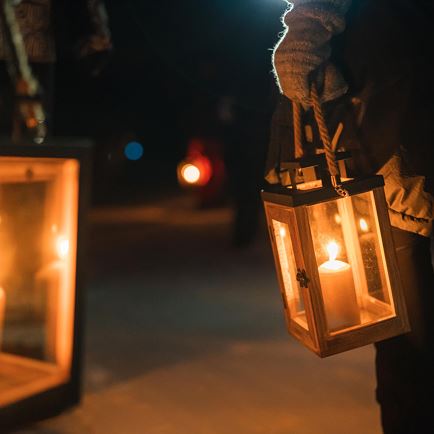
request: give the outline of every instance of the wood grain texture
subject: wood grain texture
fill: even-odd
[[[286,321],[289,333],[293,335],[298,340],[314,351],[318,348],[311,308],[310,294],[307,289],[298,287],[306,312],[307,329],[301,326],[300,322],[296,320],[297,312],[296,307],[288,299],[282,274],[282,269],[276,243],[273,226],[273,220],[286,224],[289,229],[291,241],[297,268],[304,268],[304,264],[298,234],[294,211],[293,209],[266,202],[264,204],[266,212],[267,222],[269,232],[272,246],[274,261],[280,289],[284,303]]]
[[[46,363],[8,354],[0,354],[0,407],[3,407],[37,394],[63,383],[68,380],[68,375],[63,371],[51,363]]]

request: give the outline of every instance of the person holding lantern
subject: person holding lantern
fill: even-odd
[[[434,189],[432,163],[434,159],[434,129],[431,121],[434,114],[433,51],[434,35],[428,31],[434,12],[433,2],[423,0],[357,0],[296,0],[289,3],[283,18],[284,32],[273,52],[274,73],[281,94],[273,117],[266,176],[268,183],[279,183],[280,174],[276,170],[276,161],[293,149],[291,125],[291,101],[301,104],[304,121],[312,117],[312,84],[317,86],[330,131],[335,132],[339,149],[351,150],[354,158],[353,173],[360,175],[382,174],[385,180],[385,188],[396,251],[410,319],[411,332],[376,344],[377,400],[380,406],[384,434],[404,434],[434,432],[434,421],[430,413],[434,406],[434,278],[430,248],[434,203]],[[314,130],[311,146],[315,148],[316,140]]]

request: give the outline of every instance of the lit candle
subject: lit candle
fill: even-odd
[[[319,266],[319,274],[328,326],[331,331],[360,324],[360,314],[357,302],[354,283],[351,266],[347,263],[342,261],[336,260],[339,248],[336,242],[331,242],[327,245],[327,249],[329,256],[329,260]]]
[[[4,318],[5,308],[5,304],[6,300],[5,291],[0,286],[0,349],[1,347],[3,330]]]

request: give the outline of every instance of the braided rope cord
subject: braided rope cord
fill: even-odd
[[[339,195],[343,197],[348,196],[348,191],[344,188],[340,182],[339,175],[340,175],[334,152],[333,146],[326,123],[316,86],[313,82],[311,89],[311,100],[315,119],[317,123],[321,139],[323,143],[328,170],[332,180],[332,184]],[[292,105],[293,111],[294,144],[295,150],[295,158],[299,158],[303,156],[302,136],[301,108],[299,103],[293,101]]]
[[[328,169],[331,176],[339,176],[339,172],[337,164],[335,158],[334,152],[332,148],[330,136],[328,130],[320,102],[317,89],[314,83],[311,88],[311,97],[314,114],[318,127],[321,139],[323,143]]]
[[[295,158],[300,158],[303,156],[302,135],[301,107],[299,103],[293,101],[292,105],[293,113],[293,117],[294,139],[294,154]]]
[[[315,83],[313,83],[311,87],[311,97],[314,114],[319,130],[322,142],[323,142],[325,153],[328,169],[331,176],[332,184],[337,194],[342,197],[346,197],[350,194],[342,185],[340,181],[340,174],[336,160],[335,154],[323,113],[317,90]]]

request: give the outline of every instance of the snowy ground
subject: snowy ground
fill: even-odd
[[[374,353],[371,346],[322,360],[301,346],[287,334],[270,251],[264,231],[252,247],[244,250],[232,248],[230,242],[231,210],[197,211],[188,199],[180,198],[141,207],[92,210],[91,214],[90,273],[88,284],[87,336],[84,387],[85,392],[82,404],[58,417],[20,431],[15,434],[374,434],[380,434],[379,409],[375,402]]]

